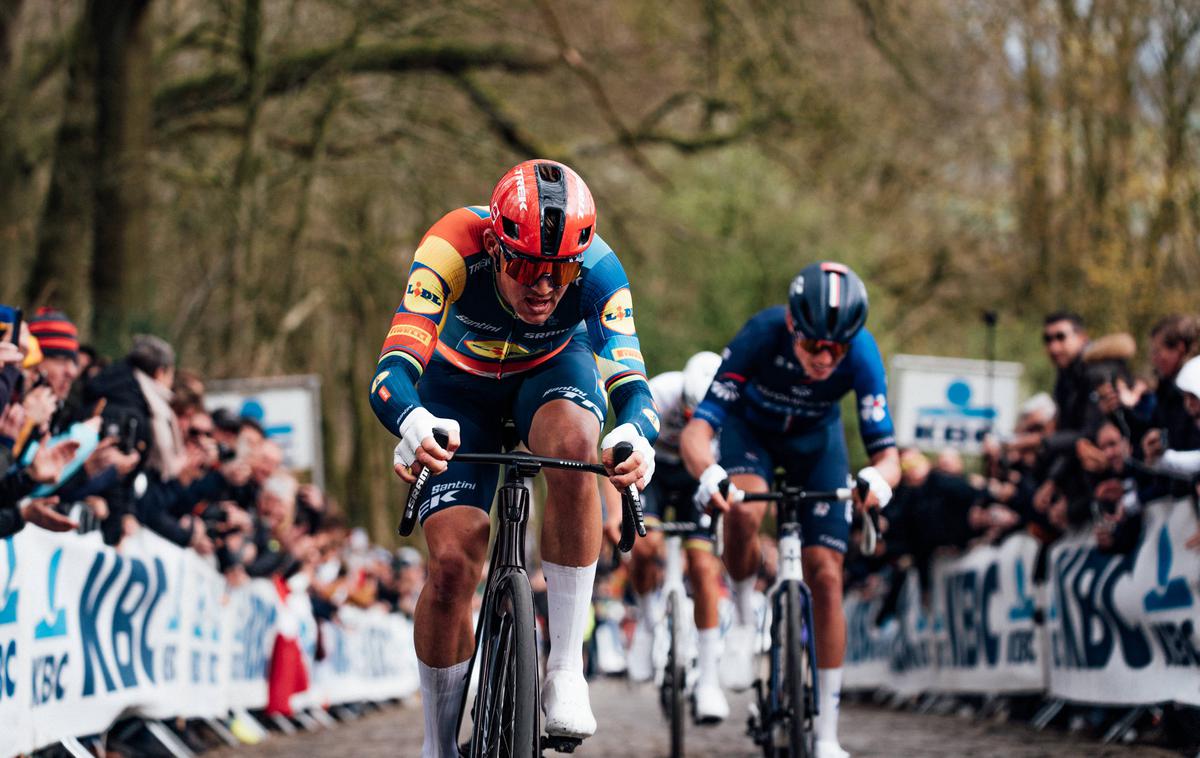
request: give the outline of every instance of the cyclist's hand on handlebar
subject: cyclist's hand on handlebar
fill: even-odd
[[[415,482],[421,469],[428,467],[434,476],[445,471],[454,451],[460,446],[459,424],[456,420],[436,417],[424,408],[416,407],[406,416],[400,426],[401,441],[396,446],[393,460],[395,473],[403,480],[410,483]],[[434,429],[445,430],[449,438],[446,448],[439,446],[434,438]]]
[[[636,484],[639,490],[643,490],[648,484],[654,472],[654,448],[633,424],[627,423],[618,426],[608,433],[601,442],[601,461],[609,472],[610,482],[621,491],[632,484]],[[613,447],[622,442],[629,442],[633,447],[634,453],[621,464],[614,465]]]
[[[715,512],[728,513],[731,505],[740,500],[740,491],[729,482],[727,473],[719,464],[713,463],[702,472],[694,499],[697,508],[702,511],[709,510]]]
[[[856,510],[862,512],[871,508],[877,508],[882,509],[886,507],[892,498],[892,489],[879,470],[870,465],[859,471],[857,481],[866,482],[869,488],[865,496],[861,495],[857,486],[854,488],[853,503]]]

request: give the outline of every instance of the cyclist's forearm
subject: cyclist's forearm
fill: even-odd
[[[897,448],[889,447],[874,453],[870,457],[870,464],[879,472],[890,487],[894,488],[898,486],[901,476],[900,460]]]
[[[712,442],[716,434],[714,428],[705,420],[693,418],[684,428],[681,434],[679,447],[681,457],[687,470],[694,478],[699,479],[704,470],[716,462],[712,449]]]
[[[370,395],[370,404],[376,415],[384,426],[394,435],[398,435],[400,424],[410,411],[420,405],[416,384],[419,375],[415,367],[403,357],[385,357],[378,365],[372,381]]]
[[[649,386],[644,377],[636,376],[629,381],[615,385],[609,391],[618,425],[626,423],[632,423],[651,444],[657,439],[659,428],[659,418]]]

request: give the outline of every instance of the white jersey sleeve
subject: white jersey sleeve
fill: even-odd
[[[679,441],[682,430],[687,421],[683,399],[684,377],[682,371],[670,371],[655,376],[649,380],[650,389],[659,414],[661,424],[658,439],[655,444],[656,456],[662,456],[670,462],[679,462]]]

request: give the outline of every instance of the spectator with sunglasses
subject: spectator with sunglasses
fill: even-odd
[[[725,521],[725,563],[733,582],[739,622],[727,639],[725,667],[728,687],[748,688],[755,670],[751,659],[754,615],[750,601],[761,558],[758,530],[765,513],[765,503],[729,503],[719,487],[728,477],[732,491],[763,492],[770,488],[776,466],[786,468],[788,482],[812,490],[831,490],[847,485],[849,463],[840,414],[840,399],[852,390],[857,394],[860,434],[871,463],[858,474],[871,484],[865,503],[855,498],[855,507],[887,504],[901,473],[888,404],[885,370],[875,339],[864,327],[868,312],[867,292],[861,279],[843,263],[821,262],[806,266],[791,283],[787,305],[770,308],[751,318],[726,349],[718,375],[681,436],[680,451],[689,472],[698,479],[697,502],[730,511]],[[814,596],[820,702],[816,722],[817,756],[827,758],[845,755],[837,740],[837,712],[846,635],[842,604],[843,564],[850,531],[851,509],[840,504],[817,503],[803,516],[803,572]],[[719,465],[710,444],[719,435]]]
[[[415,609],[415,639],[426,718],[425,756],[457,756],[454,732],[471,650],[471,601],[482,572],[489,531],[488,514],[499,474],[495,467],[453,463],[453,451],[488,452],[502,448],[504,419],[512,419],[522,440],[536,454],[594,461],[609,398],[618,424],[599,444],[614,486],[646,485],[653,471],[653,447],[659,425],[635,329],[629,281],[615,253],[596,233],[596,208],[586,184],[573,169],[550,160],[531,160],[508,170],[493,190],[490,206],[454,210],[431,227],[416,251],[403,296],[386,337],[370,391],[371,405],[386,428],[401,439],[394,456],[396,474],[410,483],[424,466],[440,478],[425,489],[419,512],[430,554],[429,577]],[[551,646],[542,701],[548,734],[585,738],[596,730],[583,673],[582,642],[591,609],[592,586],[601,545],[600,495],[590,475],[547,470],[548,492],[541,553],[548,587]],[[613,466],[612,449],[619,442],[631,442],[636,453],[619,466]],[[449,433],[445,448],[434,439],[435,428]]]

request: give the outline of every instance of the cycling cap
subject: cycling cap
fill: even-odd
[[[683,384],[683,396],[685,407],[690,410],[695,409],[704,398],[722,362],[720,356],[710,351],[702,351],[692,356],[687,362],[683,370],[684,379]]]
[[[490,200],[491,226],[509,254],[541,258],[581,258],[595,234],[596,212],[592,195],[581,177],[569,167],[554,161],[538,159],[524,162],[510,169],[495,186]]]
[[[868,300],[865,286],[860,278],[847,266],[834,262],[820,262],[808,265],[799,273],[790,286],[788,306],[795,332],[807,339],[847,343],[859,332],[866,322],[868,313]]]

